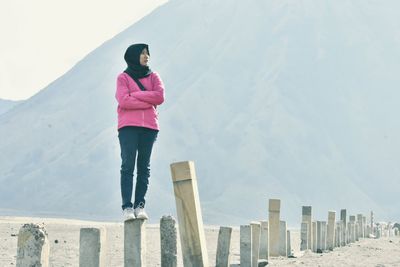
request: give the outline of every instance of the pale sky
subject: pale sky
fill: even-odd
[[[151,12],[157,7],[167,2],[167,0],[125,0],[105,1],[87,0],[83,1],[75,0],[13,0],[13,1],[0,1],[0,98],[16,100],[27,99],[42,89],[67,71],[78,61],[105,41],[111,38]]]

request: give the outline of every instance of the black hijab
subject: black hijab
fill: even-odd
[[[124,58],[128,66],[125,70],[124,72],[128,74],[134,80],[149,76],[152,72],[150,68],[147,66],[142,66],[140,63],[140,56],[144,48],[146,48],[148,52],[149,56],[150,54],[149,49],[147,44],[143,44],[139,43],[140,44],[134,44],[128,47],[125,53]]]

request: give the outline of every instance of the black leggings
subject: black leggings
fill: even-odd
[[[144,207],[145,203],[145,199],[144,198],[148,188],[150,173],[150,159],[153,145],[157,138],[158,130],[143,127],[133,126],[125,126],[118,130],[119,134],[118,135],[121,151],[121,157],[122,161],[120,173],[121,194],[122,198],[122,209],[129,207],[135,208],[139,206]],[[137,155],[137,176],[135,190],[135,200],[133,205],[131,201],[133,186],[133,178],[136,159],[136,153]]]

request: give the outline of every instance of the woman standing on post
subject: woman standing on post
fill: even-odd
[[[157,107],[164,102],[164,86],[160,77],[156,72],[152,72],[148,65],[150,55],[148,45],[144,44],[133,44],[127,48],[124,58],[128,66],[125,71],[118,75],[117,81],[116,98],[118,102],[118,135],[121,151],[121,158],[120,183],[121,187],[122,205],[124,220],[128,220],[137,218],[144,219],[149,219],[144,209],[145,203],[145,196],[148,188],[150,173],[150,160],[153,145],[157,137],[159,129]],[[135,164],[137,170],[135,190],[134,203],[131,203],[133,187],[133,179]]]

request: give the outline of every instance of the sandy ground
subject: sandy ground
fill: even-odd
[[[64,219],[39,218],[27,217],[10,217],[0,216],[0,266],[15,266],[17,246],[18,232],[21,226],[26,223],[35,223],[44,224],[47,231],[50,244],[50,266],[54,267],[71,266],[78,266],[79,254],[79,232],[82,227],[105,227],[107,235],[106,266],[115,267],[123,266],[123,223],[94,222]],[[271,258],[268,266],[371,266],[375,267],[400,266],[400,238],[396,237],[376,239],[363,239],[356,243],[322,254],[307,252],[301,257],[299,251],[299,238],[298,231],[292,231],[292,248],[297,258]],[[147,225],[147,267],[160,266],[160,238],[158,225]],[[215,226],[205,226],[205,232],[210,266],[215,266],[215,258],[219,227]],[[238,266],[240,249],[239,227],[234,227],[232,235],[231,248],[231,266]],[[178,266],[182,266],[181,253],[178,239]]]

